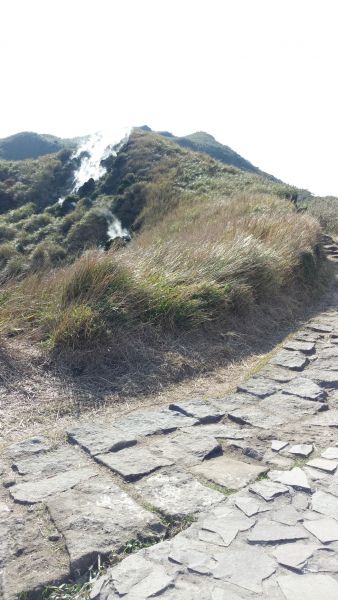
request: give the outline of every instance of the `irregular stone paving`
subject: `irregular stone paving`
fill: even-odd
[[[165,407],[136,411],[108,422],[78,424],[67,432],[67,441],[57,447],[43,435],[5,447],[1,457],[0,518],[0,598],[11,600],[25,593],[36,599],[43,588],[76,579],[100,558],[116,563],[94,582],[91,593],[91,600],[143,600],[156,597],[165,600],[299,600],[338,600],[338,312],[332,309],[323,313],[283,343],[281,348],[259,373],[241,384],[236,392],[224,398],[188,398]],[[118,561],[127,547],[136,551]]]

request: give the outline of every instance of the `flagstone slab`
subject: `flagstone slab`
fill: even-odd
[[[55,450],[38,453],[28,458],[16,460],[12,463],[13,469],[26,479],[33,479],[45,477],[49,477],[68,470],[87,466],[88,462],[83,454],[70,447],[65,446]]]
[[[217,491],[209,488],[203,485],[190,474],[177,469],[173,470],[168,469],[151,475],[146,479],[141,480],[133,486],[142,500],[173,519],[180,519],[185,516],[194,514],[207,509],[224,500],[224,495]]]
[[[309,572],[316,573],[324,572],[329,573],[331,572],[337,574],[338,572],[338,556],[337,552],[331,549],[332,543],[326,547],[318,548],[307,564],[307,569]]]
[[[321,333],[330,333],[333,331],[333,327],[325,324],[324,323],[314,322],[306,325],[307,329],[309,329],[312,331],[318,332]]]
[[[68,431],[68,438],[72,443],[76,443],[93,456],[107,452],[118,451],[127,447],[135,445],[137,442],[136,437],[131,432],[127,435],[113,426],[109,426],[89,423],[74,428]]]
[[[312,510],[324,515],[334,518],[338,520],[338,502],[337,497],[330,493],[321,490],[317,490],[312,496],[311,500],[311,504]]]
[[[306,457],[307,458],[313,451],[313,445],[311,444],[295,444],[297,445],[293,445],[289,450],[288,448],[288,453],[298,456]]]
[[[329,407],[323,402],[316,402],[288,394],[279,393],[260,401],[259,408],[264,411],[269,412],[275,416],[275,418],[281,418],[284,423],[296,418],[300,418],[304,416],[309,416],[314,415],[319,412],[324,411]]]
[[[119,418],[114,424],[121,432],[128,435],[132,435],[136,438],[158,434],[164,434],[172,432],[179,428],[196,425],[199,421],[195,418],[184,415],[181,413],[166,408],[164,409],[144,410],[131,413],[129,415]]]
[[[286,441],[276,440],[272,440],[271,445],[271,450],[275,452],[278,452],[288,446],[288,442]]]
[[[338,371],[330,369],[326,367],[319,368],[321,367],[318,364],[311,366],[307,369],[306,374],[307,378],[308,378],[322,387],[327,388],[338,388]]]
[[[220,457],[203,462],[196,466],[192,467],[191,471],[195,475],[199,475],[212,482],[227,488],[237,490],[244,487],[261,475],[267,472],[268,468],[264,466],[260,466],[240,461],[224,456],[220,456]]]
[[[212,456],[218,455],[222,453],[222,448],[217,439],[204,431],[204,427],[194,427],[188,429],[187,432],[180,432],[170,438],[165,437],[154,443],[150,448],[152,453],[169,461],[186,466],[192,466]]]
[[[250,592],[260,594],[262,591],[262,583],[276,571],[277,563],[262,550],[245,545],[237,547],[231,546],[219,554],[215,554],[215,557],[218,562],[218,566],[214,569],[213,574],[215,578],[230,583]]]
[[[316,458],[311,460],[306,463],[309,467],[317,469],[330,473],[334,473],[336,470],[338,465],[338,461],[336,460],[329,460],[322,458]]]
[[[318,539],[323,543],[327,543],[338,540],[338,523],[335,519],[329,518],[323,518],[318,520],[304,521],[303,523],[304,527]]]
[[[301,353],[296,351],[281,350],[278,354],[271,359],[271,364],[275,365],[295,371],[302,371],[309,362],[308,358]]]
[[[33,504],[41,502],[47,499],[48,497],[62,492],[73,487],[81,482],[85,481],[97,475],[97,470],[93,467],[83,467],[85,468],[73,469],[48,478],[18,483],[9,488],[10,496],[17,502],[27,504]]]
[[[235,504],[246,516],[251,517],[259,513],[269,511],[271,507],[265,503],[263,503],[249,496],[238,496],[234,501]]]
[[[218,439],[243,440],[251,436],[250,428],[245,428],[230,422],[226,423],[221,423],[204,425],[200,427],[196,427],[196,431],[202,429],[204,434],[206,434]],[[190,431],[195,434],[195,428],[190,428],[188,429],[182,429],[182,434],[189,433]]]
[[[121,476],[127,481],[134,481],[162,467],[173,465],[173,460],[168,460],[163,456],[161,457],[150,451],[146,448],[138,445],[133,447],[124,449],[117,452],[112,452],[99,455],[96,455],[96,460],[109,468],[115,473]]]
[[[50,450],[52,446],[50,441],[46,437],[42,436],[37,436],[32,438],[18,442],[7,447],[4,452],[5,457],[13,460],[22,459],[36,455]]]
[[[305,354],[312,354],[315,350],[315,345],[313,342],[296,340],[289,340],[291,341],[287,341],[283,344],[283,348],[287,350],[297,351],[301,352]]]
[[[285,525],[290,525],[292,526],[297,525],[298,522],[302,520],[302,516],[300,512],[291,504],[286,505],[271,511],[269,514],[269,518],[272,520]]]
[[[329,575],[311,574],[306,574],[301,576],[293,575],[281,575],[278,579],[278,583],[283,593],[286,600],[318,600],[321,598],[327,600],[337,600],[338,596],[338,582]]]
[[[300,571],[304,566],[309,558],[312,557],[318,546],[314,544],[307,544],[300,542],[295,543],[287,543],[282,545],[278,547],[273,551],[273,555],[277,559],[278,563],[284,566]]]
[[[296,489],[311,492],[311,487],[305,473],[300,467],[295,467],[288,471],[270,471],[267,476],[274,481],[290,486]]]
[[[287,422],[288,418],[289,417],[272,414],[264,410],[257,405],[255,406],[250,406],[236,409],[229,412],[229,418],[234,421],[240,424],[247,425],[263,429],[267,429],[269,430],[282,425]]]
[[[170,404],[169,409],[190,417],[197,419],[201,423],[211,423],[218,422],[226,413],[226,409],[215,405],[211,402],[207,402],[202,400],[191,400],[189,401],[184,401]]]
[[[252,544],[274,544],[283,543],[287,541],[293,541],[305,539],[309,537],[307,532],[302,527],[285,525],[274,522],[271,520],[260,520],[249,533],[247,537],[248,542]]]
[[[199,540],[215,545],[225,547],[229,546],[239,532],[247,531],[249,529],[255,524],[255,520],[248,518],[236,509],[229,507],[227,511],[223,511],[220,517],[211,516],[204,519],[198,524],[199,529],[198,534]]]
[[[321,388],[320,388],[318,384],[305,377],[298,377],[283,386],[282,393],[298,396],[302,398],[311,400],[316,401],[324,401],[327,396],[327,392]]]
[[[127,542],[136,539],[160,539],[165,533],[166,529],[157,516],[153,513],[144,509],[107,477],[98,476],[86,482],[80,483],[72,489],[68,490],[56,497],[48,499],[47,508],[56,526],[64,537],[70,558],[72,572],[81,572],[100,556],[106,556],[110,553],[120,551]]]
[[[279,496],[289,494],[290,492],[289,488],[285,485],[268,480],[262,480],[264,481],[259,481],[249,486],[249,491],[263,498],[266,502],[270,502]]]
[[[333,448],[328,448],[323,452],[321,453],[321,457],[325,459],[332,460],[338,460],[338,447],[331,447]]]
[[[247,393],[258,397],[259,398],[264,398],[269,396],[276,392],[280,387],[270,381],[272,380],[261,378],[263,377],[256,377],[248,380],[238,385],[237,390],[241,392]]]

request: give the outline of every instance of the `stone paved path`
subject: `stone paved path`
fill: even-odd
[[[120,554],[126,548],[142,548],[116,564],[94,583],[91,600],[143,600],[156,597],[166,600],[245,600],[253,598],[271,600],[338,600],[338,310],[332,307],[310,322],[282,347],[259,373],[242,384],[235,393],[223,399],[193,399],[168,406],[139,411],[99,425],[88,422],[67,432],[68,442],[56,448],[42,436],[17,443],[6,448],[0,460],[0,598],[11,600],[23,592],[30,592],[36,599],[44,586],[60,583],[85,572],[98,559]]]

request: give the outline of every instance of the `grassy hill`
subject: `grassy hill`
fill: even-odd
[[[65,148],[74,148],[76,145],[76,139],[62,139],[52,135],[44,134],[39,134],[32,132],[21,132],[14,135],[0,139],[0,160],[6,160],[15,161],[29,159],[34,159],[49,154],[56,153]]]
[[[4,211],[0,218],[0,263],[3,286],[0,298],[2,309],[1,329],[3,333],[15,327],[30,335],[55,357],[67,356],[67,365],[77,356],[87,363],[109,357],[116,369],[122,362],[127,369],[131,361],[166,362],[168,373],[173,371],[189,337],[202,331],[204,340],[240,327],[248,332],[254,329],[273,327],[283,319],[289,319],[321,289],[329,274],[319,246],[321,231],[317,221],[305,214],[298,214],[289,200],[296,189],[256,173],[242,170],[181,146],[171,138],[139,129],[134,131],[117,156],[106,159],[107,173],[88,189],[67,197],[62,205],[54,199],[69,178],[74,166],[65,152],[35,161],[9,164],[9,171],[2,176],[2,185],[7,189],[13,188],[13,209]],[[107,253],[102,250],[108,239],[107,231],[114,214],[131,231],[132,241],[126,245],[116,242]],[[167,350],[174,340],[181,340],[174,354]],[[19,186],[24,185],[23,197]]]

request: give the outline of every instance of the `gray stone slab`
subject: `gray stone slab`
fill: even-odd
[[[78,571],[82,572],[99,556],[106,556],[110,553],[120,551],[127,542],[136,539],[160,539],[165,533],[165,528],[157,516],[143,508],[112,482],[108,477],[98,476],[78,485],[72,489],[48,500],[47,507],[55,525],[64,537],[70,558],[72,571]]]
[[[162,434],[172,432],[179,428],[195,425],[198,423],[198,419],[186,416],[181,413],[167,409],[155,409],[153,410],[145,410],[132,413],[117,420],[114,425],[125,434],[127,433],[133,435],[137,438],[162,433]]]
[[[313,445],[311,444],[295,444],[297,445],[293,445],[289,450],[288,448],[288,453],[298,456],[306,457],[307,458],[313,451]]]
[[[258,522],[249,533],[247,537],[248,542],[252,544],[275,544],[305,539],[309,537],[307,532],[302,527],[296,526],[290,526],[277,523],[270,520],[265,520],[265,519]]]
[[[315,383],[309,379],[304,377],[298,377],[283,386],[282,392],[291,395],[299,396],[299,397],[315,401],[323,401],[327,396],[326,391],[322,389]]]
[[[247,463],[230,458],[226,456],[220,456],[220,457],[206,461],[196,466],[192,467],[193,474],[201,476],[210,481],[227,488],[237,490],[243,488],[251,482],[255,480],[258,476],[267,472],[267,467]]]
[[[70,441],[79,445],[93,456],[106,452],[117,451],[136,444],[136,436],[131,432],[128,433],[122,432],[115,427],[111,426],[87,423],[74,428],[68,431],[68,437]]]
[[[336,446],[337,447],[332,447],[328,448],[323,452],[321,453],[321,457],[325,459],[332,460],[338,460],[338,447]]]
[[[267,476],[274,481],[281,483],[285,485],[290,486],[298,490],[306,491],[311,492],[311,487],[306,475],[302,469],[298,467],[294,467],[294,468],[288,471],[270,471]]]
[[[312,573],[327,572],[327,573],[331,572],[337,574],[338,572],[338,555],[332,548],[331,550],[331,543],[330,546],[322,548],[318,548],[314,555],[310,559],[307,564],[307,571]]]
[[[195,418],[201,423],[213,423],[217,422],[225,415],[226,411],[225,409],[215,405],[211,402],[195,399],[197,400],[189,400],[170,404],[169,409],[183,414],[183,415]]]
[[[271,412],[275,418],[281,418],[284,423],[296,418],[300,418],[307,415],[314,415],[317,413],[327,409],[327,405],[322,402],[315,402],[287,394],[279,393],[260,401],[259,408],[264,411]]]
[[[39,454],[47,451],[51,449],[51,443],[46,437],[42,436],[37,436],[32,438],[18,442],[9,446],[5,449],[4,454],[7,458],[14,460],[21,459]]]
[[[273,510],[269,513],[269,518],[272,520],[282,524],[292,526],[297,525],[298,522],[302,520],[302,515],[291,503],[281,507],[277,509]]]
[[[108,570],[107,574],[97,580],[94,585],[90,597],[91,600],[116,600],[121,597],[132,600],[143,600],[156,597],[163,596],[168,589],[174,586],[176,575],[175,573],[169,575],[164,567],[149,560],[140,554],[136,554],[128,557],[116,566]]]
[[[289,494],[289,488],[282,484],[273,481],[267,480],[262,480],[250,485],[249,490],[253,493],[261,497],[267,502],[269,502],[282,495]]]
[[[235,504],[246,516],[251,517],[259,513],[269,511],[271,507],[265,503],[259,501],[252,497],[248,496],[238,496],[234,501]]]
[[[323,515],[327,516],[332,517],[338,520],[338,501],[336,497],[330,493],[325,492],[321,490],[317,490],[312,496],[311,501],[311,506],[312,510]]]
[[[338,371],[331,370],[327,368],[320,368],[320,366],[316,364],[308,368],[306,372],[306,376],[313,381],[322,387],[327,388],[338,388]]]
[[[308,323],[306,327],[312,331],[318,332],[321,333],[331,333],[333,330],[333,328],[323,323],[315,322],[311,323]]]
[[[275,452],[278,452],[288,446],[288,442],[286,441],[276,440],[272,440],[271,445],[271,450]]]
[[[244,440],[252,435],[250,428],[244,428],[239,426],[232,423],[219,423],[217,424],[203,425],[203,433],[219,439],[240,440]],[[183,429],[181,433],[189,433],[188,428],[187,430]],[[195,427],[192,431],[194,431]]]
[[[303,526],[313,535],[323,543],[327,543],[338,540],[338,523],[335,519],[331,518],[324,518],[316,520],[304,521]]]
[[[73,487],[79,483],[97,475],[97,470],[93,467],[87,467],[68,471],[67,471],[48,478],[19,483],[10,487],[9,490],[11,497],[17,502],[26,504],[35,504],[43,501],[52,495],[58,494],[68,489]]]
[[[170,466],[173,464],[173,460],[168,460],[163,456],[161,457],[150,451],[146,448],[141,446],[136,446],[124,449],[117,452],[112,452],[99,455],[96,455],[96,460],[108,467],[115,473],[121,476],[127,481],[134,481],[146,475],[148,475],[161,467]]]
[[[226,549],[222,553],[214,555],[219,565],[212,571],[215,578],[232,584],[250,592],[260,594],[262,591],[262,582],[274,573],[277,565],[275,560],[266,555],[263,550],[245,545],[237,547],[232,546]]]
[[[278,354],[271,359],[271,364],[275,365],[289,369],[293,371],[302,371],[309,361],[308,358],[301,353],[296,351],[281,350]]]
[[[323,427],[338,427],[338,410],[336,409],[332,409],[330,410],[325,412],[317,415],[309,421],[310,426],[311,425]]]
[[[305,354],[312,354],[315,350],[315,344],[311,342],[307,341],[291,340],[289,341],[288,341],[283,344],[283,348],[287,350],[297,351],[301,352]]]
[[[207,509],[224,500],[224,495],[217,491],[204,486],[191,475],[177,469],[156,473],[147,478],[140,481],[134,486],[141,499],[171,518],[179,519],[185,516],[197,513]]]
[[[246,407],[240,408],[231,411],[228,416],[232,420],[240,424],[246,425],[250,425],[254,427],[270,430],[286,423],[288,419],[286,416],[275,415],[265,411],[258,406],[250,406]]]
[[[306,463],[309,467],[322,470],[323,471],[330,473],[332,473],[336,471],[338,465],[338,461],[336,460],[329,460],[322,458],[316,458],[311,460]]]
[[[216,438],[204,432],[204,427],[194,427],[186,429],[186,432],[180,432],[170,438],[164,437],[151,446],[151,450],[156,456],[164,457],[172,462],[186,466],[192,466],[199,463],[209,457],[221,454],[222,449]]]
[[[273,556],[277,559],[278,563],[289,568],[300,571],[305,566],[306,562],[314,553],[318,547],[317,545],[313,544],[307,544],[300,542],[295,543],[287,543],[280,546],[273,551]]]
[[[279,387],[275,384],[270,381],[272,380],[256,377],[258,378],[252,378],[240,384],[237,388],[238,391],[250,394],[258,397],[259,398],[263,398],[267,397],[276,392]]]
[[[239,510],[229,507],[227,507],[218,518],[214,516],[209,516],[201,521],[198,525],[199,528],[198,533],[199,540],[218,546],[226,547],[230,545],[239,532],[246,531],[252,527],[256,521],[245,516]]]
[[[314,600],[318,600],[321,598],[327,600],[337,600],[338,596],[338,582],[329,575],[312,574],[308,574],[300,576],[292,574],[293,575],[281,575],[278,579],[278,583],[283,593],[286,600]]]
[[[30,479],[38,478],[49,477],[68,470],[87,466],[87,461],[84,456],[81,455],[81,451],[78,452],[74,449],[66,446],[55,450],[47,452],[39,453],[28,458],[16,460],[13,462],[12,466],[20,475]]]
[[[261,370],[261,375],[277,383],[282,385],[294,379],[298,374],[294,371],[281,367],[269,363],[268,365]]]
[[[320,349],[319,356],[320,360],[334,359],[336,360],[338,356],[338,347],[336,346],[331,346],[331,347]]]

